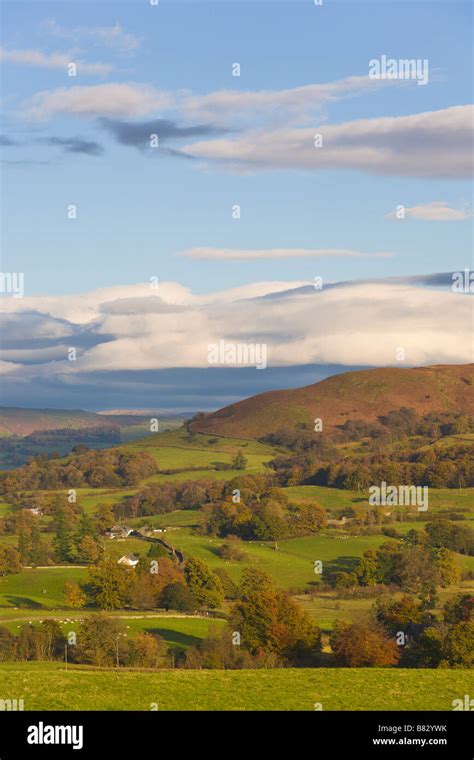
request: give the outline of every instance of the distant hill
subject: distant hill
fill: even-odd
[[[322,418],[325,431],[340,425],[350,418],[373,422],[379,416],[404,406],[412,408],[421,416],[430,412],[444,412],[474,414],[474,364],[462,365],[443,365],[415,368],[386,368],[349,372],[333,376],[322,381],[302,388],[267,392],[233,404],[191,422],[189,426],[192,431],[229,437],[255,439],[280,429],[295,429],[301,422],[311,426],[316,418]]]
[[[0,407],[0,435],[14,435],[25,436],[35,432],[50,430],[69,429],[79,430],[85,428],[94,428],[115,427],[120,428],[125,426],[143,424],[143,416],[135,415],[109,415],[105,416],[91,412],[76,410],[34,409],[10,407]]]

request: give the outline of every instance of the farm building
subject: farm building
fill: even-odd
[[[138,556],[137,558],[134,554],[130,554],[128,555],[124,555],[119,559],[117,563],[125,565],[129,567],[136,567],[139,561]]]
[[[109,530],[105,534],[107,538],[114,539],[127,538],[133,531],[133,529],[127,526],[119,525],[115,525]]]

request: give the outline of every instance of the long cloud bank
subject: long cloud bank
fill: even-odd
[[[268,364],[272,366],[322,364],[368,365],[379,366],[395,364],[398,349],[403,347],[408,365],[473,361],[472,327],[473,303],[469,295],[386,282],[352,283],[315,290],[306,283],[262,283],[208,295],[196,295],[176,283],[164,283],[153,289],[149,284],[111,288],[77,296],[12,299],[2,298],[1,307],[9,327],[9,340],[2,350],[3,370],[8,373],[19,373],[30,365],[62,377],[69,383],[82,372],[126,370],[131,371],[207,367],[208,345],[223,340],[230,342],[265,343],[268,348]],[[77,348],[77,361],[67,361],[69,347]]]

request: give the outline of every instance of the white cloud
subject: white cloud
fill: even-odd
[[[48,119],[58,114],[67,114],[79,117],[118,117],[129,118],[145,116],[170,107],[172,101],[169,95],[146,85],[129,83],[112,83],[90,86],[79,86],[42,91],[37,93],[25,103],[23,112],[26,117],[38,120]]]
[[[393,255],[387,252],[373,253],[365,253],[348,249],[316,249],[294,248],[252,249],[238,249],[203,247],[196,247],[182,252],[183,256],[190,259],[215,261],[218,260],[227,261],[273,259],[304,258],[329,257],[353,257],[357,258],[388,257]]]
[[[102,63],[89,63],[79,60],[74,54],[60,53],[45,53],[41,51],[26,49],[7,50],[3,48],[0,51],[0,59],[6,62],[38,68],[55,69],[61,70],[67,75],[69,65],[74,62],[78,74],[105,75],[109,74],[113,68],[110,64]]]
[[[279,90],[241,91],[237,90],[221,90],[202,95],[189,95],[182,98],[180,106],[182,114],[190,119],[208,121],[219,124],[232,125],[248,122],[254,124],[261,121],[278,123],[292,121],[297,123],[306,121],[321,111],[323,106],[345,98],[376,90],[381,87],[395,85],[393,80],[373,80],[367,76],[353,76],[331,82],[307,85]]]
[[[365,119],[334,125],[323,125],[312,128],[295,128],[252,131],[241,136],[190,143],[182,148],[183,152],[203,160],[224,162],[228,167],[238,169],[242,166],[254,169],[293,169],[314,171],[337,168],[350,169],[385,175],[429,177],[466,178],[472,174],[473,156],[472,128],[473,106],[466,105],[406,116]],[[315,147],[315,137],[322,134],[322,147]]]
[[[468,219],[472,217],[472,213],[466,209],[458,209],[450,207],[446,201],[434,201],[433,202],[421,205],[410,207],[404,207],[403,213],[405,218],[429,221],[460,221]],[[391,220],[398,220],[397,211],[395,210],[385,215],[385,218]]]
[[[346,97],[374,91],[381,87],[399,85],[390,80],[373,80],[366,76],[352,76],[337,81],[278,90],[245,91],[233,90],[221,90],[203,94],[196,94],[180,91],[173,94],[163,92],[142,84],[116,84],[111,86],[146,91],[150,94],[150,101],[145,108],[137,109],[134,102],[117,112],[101,108],[102,90],[97,87],[94,108],[86,111],[78,110],[77,103],[79,99],[94,97],[91,87],[88,93],[71,94],[79,87],[37,93],[26,106],[27,115],[32,111],[35,117],[48,118],[57,113],[97,116],[118,115],[131,119],[156,112],[156,100],[159,104],[157,108],[167,110],[174,109],[181,119],[188,123],[204,122],[235,128],[263,125],[300,124],[321,116],[322,107]],[[59,102],[65,95],[62,106]]]
[[[117,23],[111,26],[95,27],[78,27],[68,28],[62,27],[54,20],[48,20],[41,26],[47,33],[58,38],[74,40],[78,42],[84,39],[89,40],[111,49],[115,49],[124,52],[132,52],[139,48],[142,42],[142,38],[125,31],[121,25]]]
[[[151,370],[207,367],[207,345],[223,339],[238,342],[267,343],[269,366],[318,364],[372,365],[376,366],[395,365],[397,348],[404,347],[407,365],[472,362],[472,301],[468,296],[409,285],[380,282],[347,284],[317,291],[310,287],[301,289],[294,283],[257,283],[230,291],[196,295],[176,283],[162,283],[155,292],[149,285],[123,286],[76,296],[14,299],[1,299],[2,310],[15,313],[18,320],[25,319],[25,332],[31,310],[44,314],[45,330],[37,327],[29,345],[13,344],[5,358],[18,360],[21,372],[30,355],[40,361],[45,338],[50,335],[57,340],[44,352],[44,371],[69,383],[80,382],[81,374],[98,371]],[[87,335],[90,340],[79,345],[77,363],[67,362],[65,350],[55,351],[54,346],[74,345],[76,335]],[[64,338],[64,321],[58,334],[53,319],[70,320],[71,341]],[[259,297],[269,293],[280,293],[279,299]],[[42,372],[41,365],[37,365],[28,372]]]

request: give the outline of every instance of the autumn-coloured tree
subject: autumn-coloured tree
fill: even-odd
[[[92,604],[97,607],[103,609],[118,609],[123,608],[127,600],[133,577],[131,570],[110,560],[106,559],[97,566],[89,568],[87,581],[88,597]]]
[[[395,665],[398,661],[400,654],[399,648],[394,638],[390,638],[383,629],[372,620],[358,622],[350,624],[342,621],[336,621],[330,642],[332,650],[338,663],[346,667],[383,667]]]
[[[320,649],[320,636],[318,626],[297,603],[285,592],[277,587],[273,579],[266,572],[253,568],[248,568],[244,571],[238,590],[238,597],[231,611],[231,628],[240,634],[241,644],[253,654],[273,654],[279,662],[296,664],[314,656]]]
[[[85,606],[87,600],[85,592],[81,588],[78,583],[71,581],[66,581],[64,585],[64,601],[67,606],[77,609]]]

